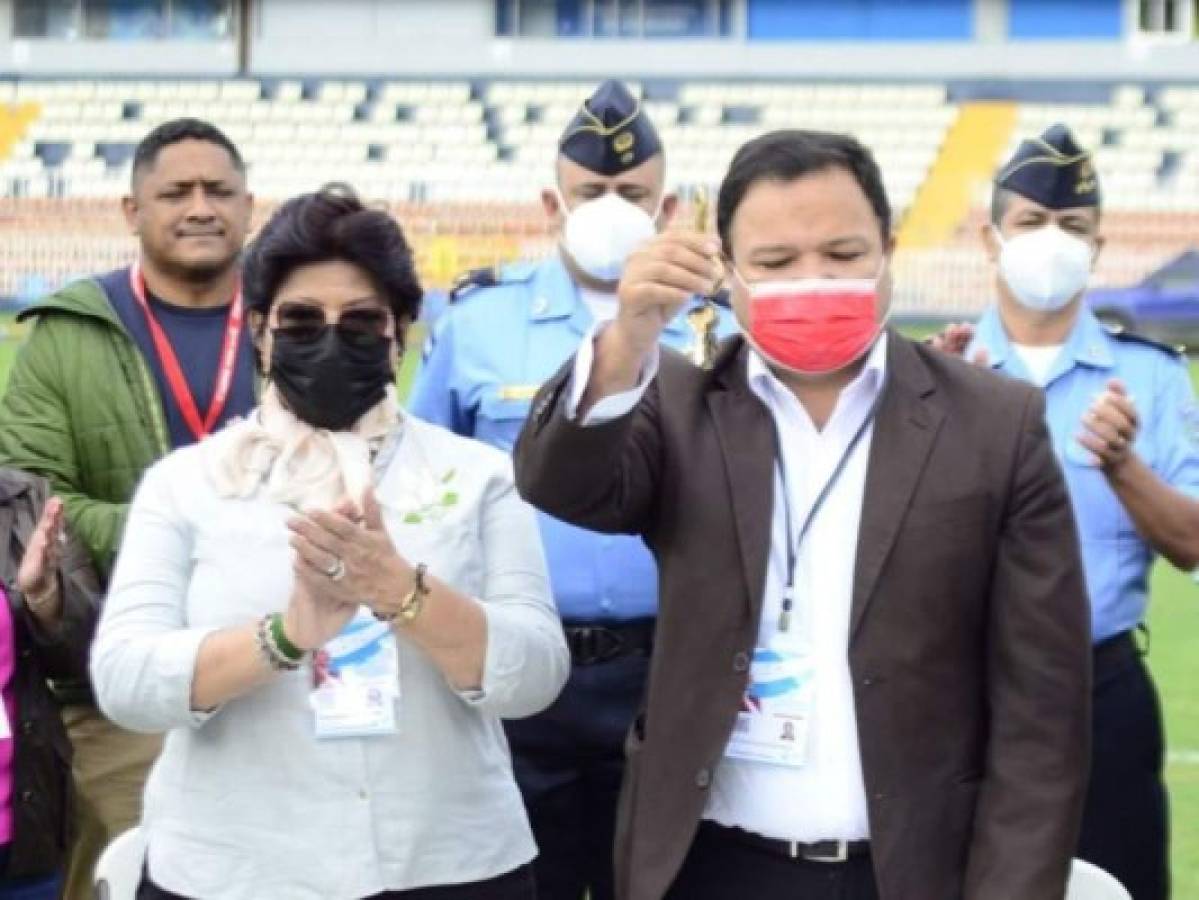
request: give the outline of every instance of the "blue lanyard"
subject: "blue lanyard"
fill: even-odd
[[[787,554],[785,586],[778,624],[778,629],[783,632],[789,631],[793,607],[794,573],[800,549],[816,517],[843,473],[855,449],[868,430],[876,415],[883,396],[884,385],[880,387],[878,395],[845,449],[829,477],[825,482],[808,512],[797,533],[794,528],[790,494],[784,462],[782,436],[776,424],[776,435],[779,447],[779,456],[776,466],[782,486]]]

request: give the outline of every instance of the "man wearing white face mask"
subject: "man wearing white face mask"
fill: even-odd
[[[554,187],[542,191],[542,204],[559,237],[558,252],[544,261],[473,273],[456,291],[451,307],[437,323],[410,405],[415,414],[510,452],[538,388],[570,357],[593,324],[610,320],[617,312],[616,284],[631,253],[669,223],[678,201],[664,190],[664,159],[659,138],[639,103],[622,84],[608,80],[586,100],[560,140]],[[611,900],[612,848],[616,801],[624,766],[623,739],[642,699],[657,609],[657,575],[653,559],[639,537],[598,535],[542,514],[540,521],[555,598],[574,658],[571,679],[557,703],[538,717],[506,724],[517,774],[540,850],[535,870],[541,900]],[[694,298],[664,327],[663,343],[688,353],[703,343],[687,315],[702,303]],[[717,334],[722,336],[732,328],[723,309],[718,313]]]
[[[1164,740],[1157,696],[1133,636],[1146,616],[1149,568],[1158,554],[1186,572],[1199,565],[1199,413],[1182,356],[1172,349],[1133,335],[1105,331],[1082,297],[1101,246],[1099,184],[1089,153],[1080,150],[1067,128],[1055,124],[1040,137],[1023,142],[996,179],[990,219],[983,236],[996,270],[997,301],[979,321],[966,355],[994,369],[1043,386],[1053,447],[1063,468],[1077,518],[1091,610],[1094,649],[1093,754],[1079,855],[1114,874],[1138,900],[1163,900],[1169,894],[1167,806],[1162,774]]]

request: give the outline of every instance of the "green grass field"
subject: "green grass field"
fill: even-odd
[[[1150,662],[1163,700],[1170,758],[1167,773],[1172,803],[1174,896],[1182,900],[1199,899],[1199,651],[1199,586],[1186,576],[1163,564],[1154,572],[1150,623],[1152,631]],[[0,319],[0,385],[6,381],[21,331],[13,325],[11,318]],[[423,335],[417,327],[408,337],[409,348],[399,375],[401,395],[405,397],[417,367]],[[1199,362],[1192,362],[1191,373],[1199,391]]]
[[[1150,625],[1151,631],[1150,665],[1155,675],[1164,707],[1169,758],[1167,776],[1171,794],[1173,831],[1172,858],[1175,897],[1184,900],[1199,897],[1199,652],[1199,584],[1166,564],[1159,564],[1154,574],[1151,591]],[[1199,393],[1199,361],[1191,360],[1191,378]]]

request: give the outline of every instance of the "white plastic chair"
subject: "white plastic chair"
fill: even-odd
[[[1115,877],[1091,863],[1076,858],[1073,862],[1064,900],[1132,900],[1132,896],[1128,891]]]
[[[146,853],[145,835],[140,827],[134,827],[122,833],[107,845],[97,862],[94,878],[94,900],[134,900],[141,877]]]

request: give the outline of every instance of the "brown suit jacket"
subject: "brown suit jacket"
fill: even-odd
[[[1090,647],[1087,602],[1071,508],[1046,430],[1040,392],[890,334],[885,389],[874,427],[857,551],[849,651],[875,868],[883,900],[1061,900],[1076,841],[1088,768]],[[533,505],[591,530],[640,533],[657,557],[660,574],[660,614],[646,707],[627,739],[629,757],[616,845],[618,896],[625,900],[657,900],[669,888],[690,846],[739,707],[760,618],[769,546],[776,436],[769,414],[747,385],[745,343],[734,337],[707,372],[670,353],[634,412],[604,425],[582,428],[561,412],[569,365],[543,387],[516,449],[517,485]]]

